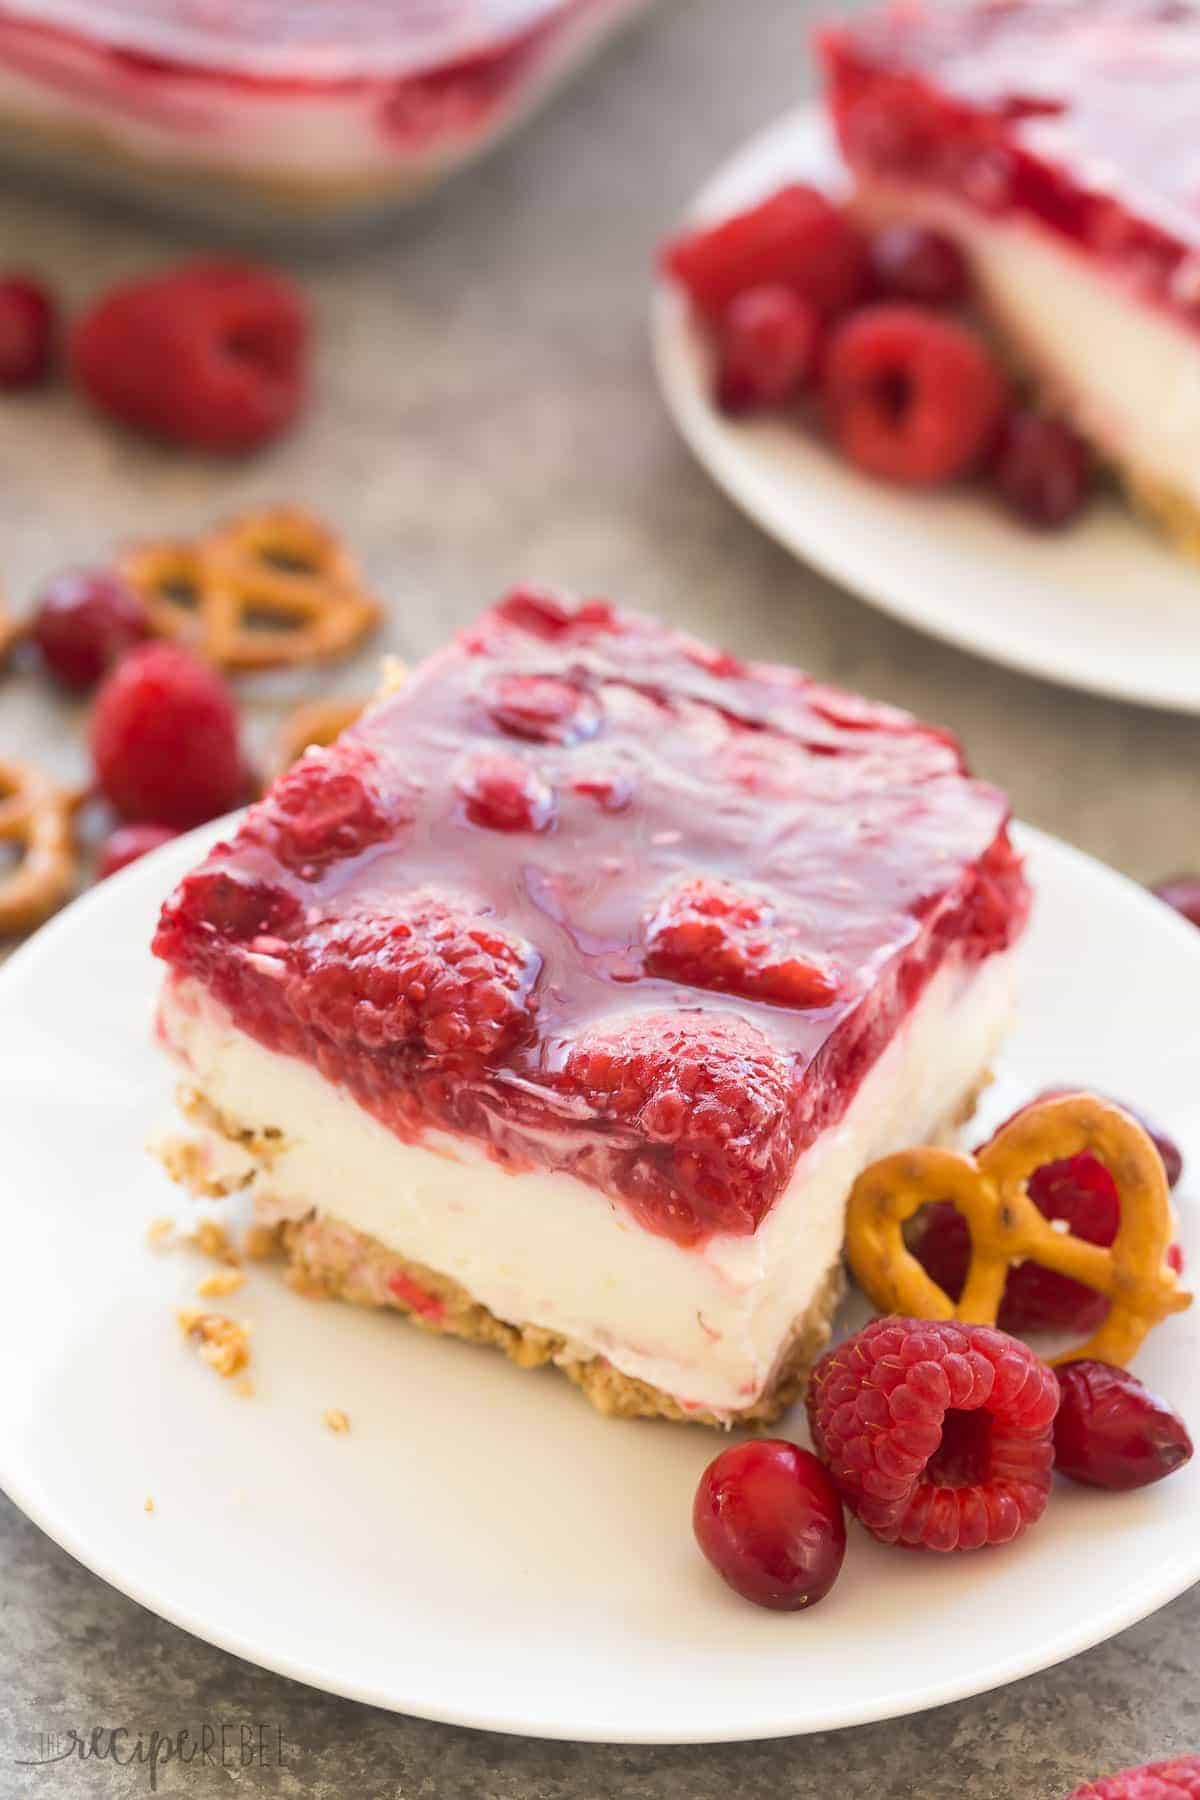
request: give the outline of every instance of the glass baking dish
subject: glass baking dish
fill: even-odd
[[[273,226],[320,226],[377,217],[420,197],[523,120],[602,41],[650,0],[0,0],[0,158],[226,222],[242,215]]]

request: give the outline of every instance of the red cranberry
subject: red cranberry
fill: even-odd
[[[1014,409],[1003,423],[995,449],[990,473],[997,491],[1008,510],[1025,524],[1038,529],[1058,529],[1075,519],[1088,501],[1091,485],[1091,469],[1086,445],[1063,420],[1026,409]]]
[[[1200,929],[1200,875],[1182,874],[1158,884],[1151,890],[1158,898],[1178,912],[1191,923]]]
[[[136,592],[112,572],[85,569],[64,572],[47,584],[36,600],[32,633],[46,666],[64,686],[79,691],[90,689],[119,657],[150,634],[145,606]]]
[[[1003,407],[1004,385],[990,354],[974,334],[952,319],[907,304],[883,303],[862,309],[834,331],[825,361],[824,382],[830,431],[846,458],[872,475],[908,484],[923,485],[949,481],[974,467],[992,438]]]
[[[91,742],[98,785],[115,809],[129,821],[152,821],[185,829],[232,809],[240,799],[243,776],[235,708],[227,688],[214,671],[174,644],[153,642],[131,651],[109,675],[98,695],[92,715]]]
[[[959,245],[945,234],[920,225],[900,222],[879,228],[870,241],[870,263],[875,285],[882,296],[930,307],[952,307],[966,300],[970,285],[967,261]]]
[[[98,880],[103,880],[179,835],[172,827],[149,823],[137,823],[120,826],[111,833],[102,846],[97,863],[96,874]]]
[[[784,286],[763,286],[740,294],[732,303],[720,329],[716,401],[723,411],[734,415],[783,404],[797,395],[813,370],[820,330],[820,318],[815,308]]]
[[[784,285],[814,305],[826,317],[836,316],[860,300],[866,286],[867,256],[863,238],[854,223],[822,193],[804,184],[791,184],[739,214],[677,238],[662,248],[661,263],[666,272],[684,287],[697,311],[711,320],[719,320],[739,294],[764,285]]]
[[[50,373],[56,320],[54,303],[42,283],[25,277],[0,278],[0,389],[12,390],[37,386],[45,382]]]
[[[762,1439],[736,1445],[718,1455],[700,1478],[693,1507],[693,1528],[703,1554],[732,1589],[757,1605],[780,1611],[800,1610],[816,1603],[828,1593],[840,1572],[847,1543],[842,1504],[827,1471],[815,1455],[784,1440]]]
[[[1179,1416],[1126,1369],[1086,1358],[1059,1368],[1061,1400],[1054,1427],[1055,1465],[1061,1473],[1078,1482],[1112,1490],[1130,1490],[1157,1482],[1190,1460],[1194,1448],[1188,1430]]]

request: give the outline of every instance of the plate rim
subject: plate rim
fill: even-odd
[[[697,383],[689,379],[684,348],[691,331],[683,298],[661,277],[654,281],[650,307],[651,355],[658,386],[670,417],[700,466],[754,524],[801,562],[832,579],[865,604],[896,619],[921,634],[949,644],[964,653],[1063,689],[1185,716],[1200,715],[1200,687],[1174,687],[1171,683],[1126,681],[1101,674],[1068,675],[1063,668],[1030,655],[982,621],[975,630],[959,626],[953,618],[929,620],[914,589],[902,576],[897,587],[883,577],[878,559],[858,548],[855,534],[818,533],[815,539],[789,527],[770,496],[760,494],[760,478],[751,458],[738,454],[728,440],[729,426],[720,418]],[[743,166],[753,164],[782,140],[828,142],[828,131],[820,103],[811,100],[779,116],[744,140],[709,174],[681,215],[687,222],[714,215],[713,195]]]
[[[977,1677],[946,1681],[865,1704],[852,1702],[803,1723],[778,1713],[734,1724],[620,1730],[593,1715],[573,1718],[491,1713],[485,1708],[407,1699],[369,1683],[346,1678],[314,1656],[267,1654],[245,1633],[222,1630],[187,1606],[173,1604],[151,1581],[124,1574],[116,1558],[88,1550],[86,1529],[73,1523],[61,1501],[56,1504],[36,1470],[22,1466],[0,1430],[0,1487],[20,1511],[79,1564],[127,1598],[199,1640],[267,1671],[330,1694],[387,1711],[463,1728],[550,1741],[662,1747],[757,1741],[846,1729],[918,1714],[995,1691],[1080,1655],[1145,1619],[1200,1581],[1200,1533],[1191,1551],[1181,1550],[1132,1596],[1090,1616],[1083,1628],[1066,1628],[1028,1650],[1009,1655]],[[123,886],[143,882],[154,859],[180,861],[230,830],[236,814],[172,842],[79,897],[21,946],[0,970],[0,1012],[16,969],[19,974],[53,951],[58,935],[77,928],[86,915],[111,904]],[[1061,857],[1070,869],[1110,889],[1120,900],[1155,909],[1157,926],[1200,966],[1200,933],[1131,878],[1049,832],[1019,822],[1013,829],[1019,847]]]

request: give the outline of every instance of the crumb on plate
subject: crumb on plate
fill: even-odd
[[[183,1308],[176,1315],[180,1330],[199,1345],[201,1356],[224,1378],[232,1377],[247,1366],[250,1360],[249,1327],[245,1322],[236,1322],[224,1315]]]
[[[197,1295],[201,1297],[224,1297],[238,1290],[246,1282],[246,1276],[240,1268],[226,1267],[213,1272],[198,1283],[196,1290]]]
[[[350,1428],[350,1422],[347,1414],[342,1409],[330,1408],[323,1413],[323,1422],[330,1431],[336,1434],[346,1434]]]

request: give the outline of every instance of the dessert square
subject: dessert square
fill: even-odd
[[[973,0],[973,4],[899,4],[826,31],[822,41],[833,124],[855,179],[860,210],[872,221],[905,218],[950,233],[968,253],[975,288],[1014,361],[1119,472],[1134,499],[1189,552],[1200,553],[1200,198],[1189,146],[1200,73],[1200,9],[1168,0]]]
[[[970,1105],[1011,1015],[1014,953],[1030,904],[1002,793],[970,778],[951,735],[780,666],[745,661],[612,605],[523,590],[510,594],[327,749],[310,750],[167,900],[153,947],[167,965],[159,1033],[183,1071],[186,1107],[214,1140],[213,1163],[251,1186],[259,1223],[278,1227],[299,1283],[403,1312],[427,1328],[498,1344],[521,1364],[555,1363],[604,1411],[717,1421],[772,1418],[788,1403],[826,1339],[839,1291],[845,1199],[857,1173],[882,1153],[941,1135]]]

